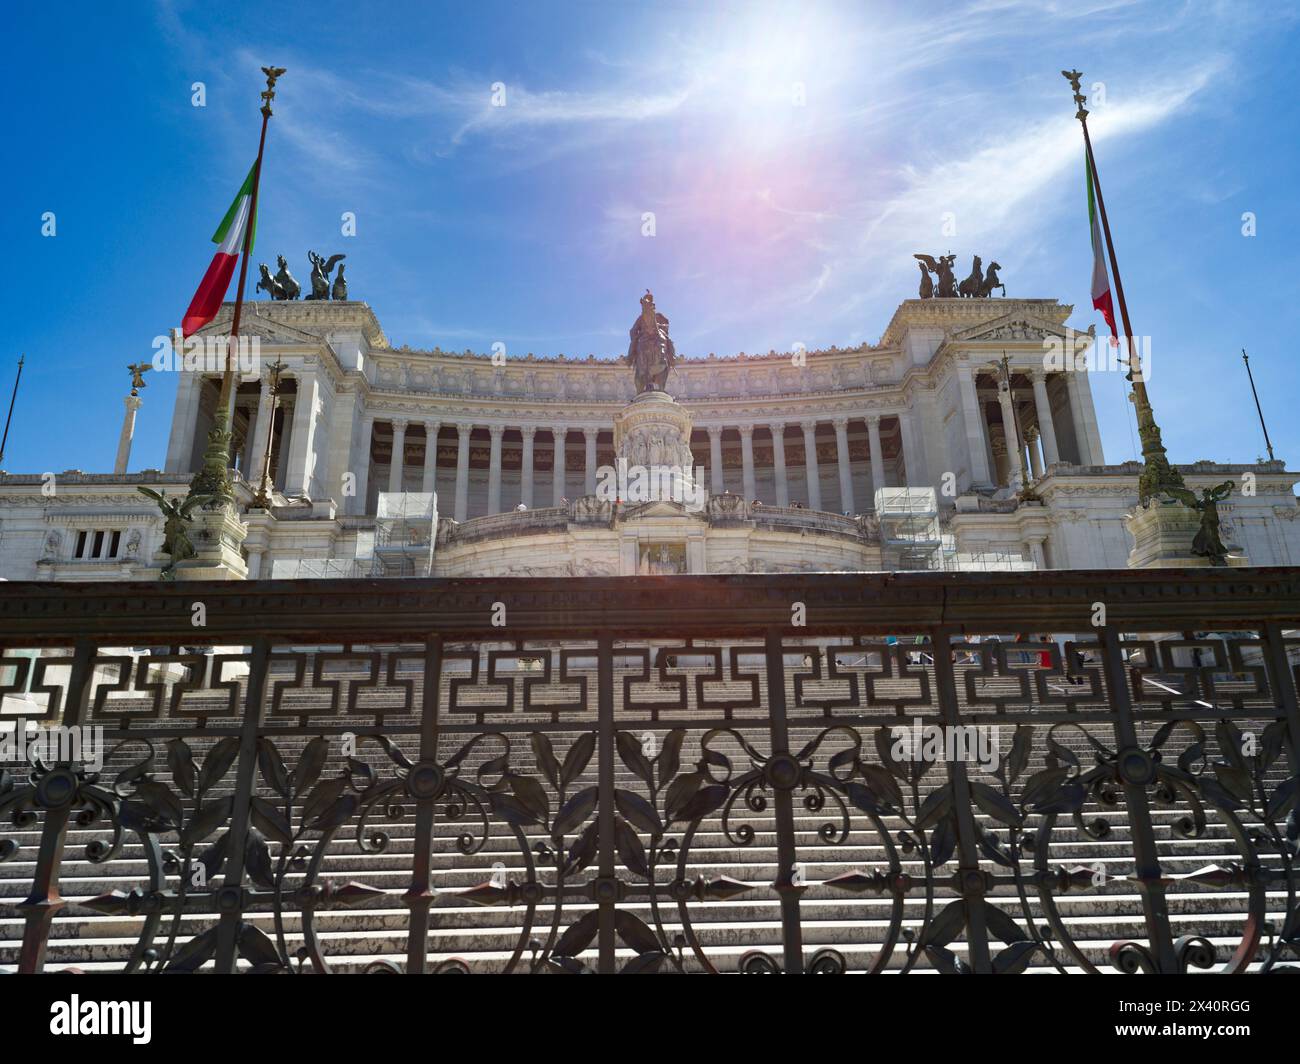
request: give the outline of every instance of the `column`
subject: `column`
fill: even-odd
[[[359,454],[353,459],[356,493],[350,512],[361,515],[366,513],[368,497],[368,477],[371,460],[372,434],[374,419],[372,415],[365,415],[361,422],[359,436]]]
[[[807,482],[808,508],[821,511],[822,507],[820,492],[819,471],[815,437],[817,421],[810,420],[801,422],[801,427],[804,436],[805,460]]]
[[[355,455],[357,443],[357,429],[364,412],[362,396],[353,390],[335,395],[330,416],[321,425],[323,468],[329,472],[320,478],[325,495],[336,500],[338,515],[352,515],[355,496]],[[260,479],[261,461],[260,454],[252,466]]]
[[[1077,431],[1086,442],[1081,448],[1086,446],[1088,463],[1094,465],[1104,465],[1104,456],[1099,429],[1096,417],[1089,376],[1085,370],[1068,375],[1072,378],[1074,393],[1080,417],[1080,427]]]
[[[743,488],[744,498],[751,503],[757,498],[752,440],[753,425],[741,425],[739,429],[742,447],[743,479]]]
[[[458,449],[456,473],[456,494],[454,515],[457,522],[464,522],[467,518],[468,510],[470,439],[473,427],[470,423],[457,423]]]
[[[1029,558],[1033,563],[1036,569],[1042,570],[1047,568],[1044,549],[1044,536],[1029,536],[1024,540]]]
[[[253,428],[249,469],[252,475],[247,478],[253,485],[260,485],[265,461],[268,440],[273,417],[273,400],[269,379],[264,377],[261,381],[260,393],[255,421]]]
[[[243,403],[241,408],[246,411],[246,430],[240,454],[240,467],[246,481],[255,484],[260,477],[261,465],[260,460],[255,460],[254,452],[257,430],[257,418],[260,408],[260,395],[257,401]]]
[[[553,461],[553,506],[562,506],[565,495],[566,455],[567,426],[560,425],[552,428],[554,454]]]
[[[851,461],[849,451],[847,432],[847,418],[840,417],[833,420],[836,436],[841,505],[841,509],[851,515],[855,513],[855,506],[852,479]]]
[[[1001,426],[992,426],[990,430],[991,436],[990,447],[994,463],[994,479],[997,487],[1002,487],[1010,486],[1014,483],[1009,475],[1007,457],[1008,450],[1006,438]]]
[[[393,493],[401,492],[403,487],[405,436],[407,421],[398,419],[391,422],[393,433],[393,443],[388,485],[388,492]]]
[[[114,470],[114,474],[125,474],[127,470],[133,438],[137,412],[142,403],[142,399],[137,395],[133,394],[125,397],[125,409],[124,420],[120,435]]]
[[[501,513],[501,476],[502,442],[504,426],[492,424],[489,428],[490,440],[490,456],[487,511],[489,515]]]
[[[273,445],[273,480],[276,487],[283,492],[288,490],[290,454],[293,445],[295,414],[297,399],[296,394],[291,394],[280,401],[280,430],[277,438]]]
[[[521,490],[520,501],[527,507],[532,508],[534,492],[533,482],[534,472],[534,439],[536,430],[536,426],[524,426],[520,429],[522,437]]]
[[[314,369],[304,367],[298,372],[297,386],[286,488],[286,494],[310,497],[315,462],[314,442],[318,388]]]
[[[992,487],[992,479],[987,456],[988,445],[983,415],[978,398],[972,368],[964,365],[958,367],[958,378],[967,443],[967,453],[972,487]]]
[[[595,494],[596,488],[596,471],[598,428],[583,428],[585,440],[585,471],[584,494],[589,495]]]
[[[1033,426],[1025,430],[1025,438],[1027,446],[1032,478],[1036,481],[1043,476],[1043,464],[1040,458],[1038,447],[1039,433]]]
[[[196,431],[202,375],[199,371],[187,371],[183,369],[183,343],[179,335],[179,330],[173,330],[174,360],[179,369],[177,391],[165,463],[165,472],[191,472],[189,466],[194,444],[194,435]]]
[[[907,479],[904,486],[924,488],[932,485],[927,468],[924,447],[917,428],[917,417],[913,410],[905,410],[898,414],[901,442]]]
[[[773,445],[776,504],[786,508],[789,504],[789,495],[784,440],[785,423],[777,422],[769,426],[772,435]]]
[[[707,429],[710,441],[710,475],[711,493],[718,496],[724,492],[724,483],[722,465],[722,453],[721,440],[722,428],[718,426],[712,426]]]
[[[881,419],[879,415],[871,415],[866,418],[869,436],[873,500],[874,508],[874,493],[887,486],[886,481],[882,443],[880,429]]]
[[[1022,483],[1023,462],[1020,452],[1014,407],[1010,384],[1005,381],[999,381],[998,390],[998,397],[1002,415],[1002,420],[1008,460],[1008,486],[1019,489]]]
[[[1046,375],[1043,370],[1035,370],[1030,373],[1038,425],[1041,436],[1044,462],[1047,467],[1059,461],[1060,457],[1050,403],[1047,392]]]
[[[430,421],[425,423],[426,444],[422,482],[422,492],[432,494],[436,491],[437,451],[440,421]]]

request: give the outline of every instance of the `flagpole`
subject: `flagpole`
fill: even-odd
[[[0,462],[2,462],[17,394],[26,355],[20,355],[20,360],[18,364],[17,373],[11,396],[11,400],[2,436],[0,436]]]
[[[263,102],[261,109],[262,121],[249,206],[249,214],[245,225],[234,309],[228,343],[227,359],[213,425],[208,437],[208,445],[204,453],[204,464],[191,483],[190,494],[211,495],[227,504],[233,497],[229,474],[235,391],[235,371],[237,364],[237,346],[245,285],[254,230],[266,136],[277,79],[286,70],[268,66],[261,69],[266,76],[267,88],[261,95]]]
[[[1253,374],[1250,368],[1248,355],[1243,347],[1242,357],[1245,364],[1251,388],[1269,456],[1269,461],[1275,461],[1274,453],[1272,448],[1257,392],[1253,379]],[[3,446],[0,444],[0,458],[3,454]]]
[[[1181,488],[1185,486],[1181,474],[1169,463],[1148,395],[1134,345],[1134,335],[1129,315],[1087,123],[1086,97],[1081,93],[1080,82],[1082,74],[1077,71],[1061,71],[1071,85],[1077,107],[1076,117],[1081,123],[1090,175],[1100,217],[1124,329],[1129,369],[1128,377],[1133,387],[1129,397],[1135,406],[1145,468],[1139,479],[1139,499],[1143,503],[1164,493],[1167,487]]]

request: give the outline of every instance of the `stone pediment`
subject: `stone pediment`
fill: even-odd
[[[240,334],[246,337],[258,337],[261,342],[269,344],[319,346],[323,340],[320,336],[281,322],[272,321],[247,312],[241,319]],[[220,315],[215,319],[198,331],[196,335],[223,335],[229,333],[230,319],[225,315]]]
[[[949,338],[949,343],[987,342],[1040,343],[1047,338],[1066,339],[1074,331],[1069,328],[1041,318],[1018,311],[1014,311],[997,319],[954,331]]]
[[[390,345],[367,303],[360,302],[296,300],[291,301],[245,300],[241,322],[241,334],[258,336],[271,343],[298,344],[319,344],[330,336],[341,333],[360,334],[371,349],[387,349]],[[228,302],[223,304],[214,320],[198,332],[221,335],[228,332],[235,304]]]

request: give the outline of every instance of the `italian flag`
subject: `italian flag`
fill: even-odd
[[[1118,343],[1110,286],[1104,259],[1104,250],[1102,234],[1095,200],[1094,183],[1090,157],[1085,153],[1089,218],[1091,230],[1091,239],[1094,258],[1091,287],[1093,307],[1101,312],[1112,333],[1113,342]]]
[[[182,336],[188,337],[213,319],[217,313],[225,297],[243,246],[252,206],[257,167],[255,162],[212,239],[218,248],[201,282],[182,321]],[[256,221],[254,216],[249,244],[250,253],[255,239]]]

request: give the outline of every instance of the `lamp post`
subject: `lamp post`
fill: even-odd
[[[282,360],[278,360],[268,368],[271,402],[268,412],[268,422],[265,452],[263,458],[263,468],[257,493],[251,507],[269,510],[273,504],[273,485],[271,469],[271,461],[274,432],[274,418],[281,387],[282,374],[287,365]]]
[[[1008,357],[1004,351],[1001,362],[1002,376],[1002,385],[1006,390],[1008,402],[1006,408],[1010,411],[1012,423],[1010,427],[1017,456],[1023,456],[1025,450],[1019,423],[1019,417],[1015,402],[1011,381],[1011,373]],[[1023,457],[1017,457],[1021,473],[1021,486],[1017,497],[1023,502],[1040,502],[1041,498],[1034,490]]]

